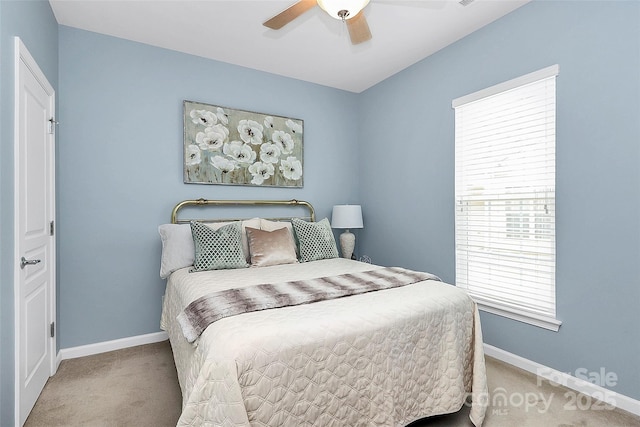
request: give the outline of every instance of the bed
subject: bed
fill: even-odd
[[[308,426],[379,426],[400,427],[422,418],[455,412],[470,404],[470,419],[477,427],[483,423],[486,409],[487,385],[478,308],[465,292],[426,273],[374,265],[336,257],[335,243],[326,219],[316,222],[312,205],[299,201],[213,201],[201,199],[181,202],[172,211],[172,222],[159,227],[163,246],[161,276],[168,278],[160,326],[169,336],[183,398],[183,409],[178,426],[241,426],[245,427]],[[276,206],[288,205],[309,210],[306,217],[291,220],[256,218],[221,221],[204,225],[216,233],[232,228],[249,266],[234,268],[202,269],[202,237],[191,220],[178,219],[178,211],[186,206],[211,206],[243,205]],[[342,292],[349,292],[311,303],[289,305],[300,290],[316,289],[326,283]],[[190,317],[207,302],[228,298],[229,294],[246,296],[240,304],[236,300],[213,315],[209,311],[197,319],[208,319],[193,331],[188,325],[199,323]],[[312,232],[324,229],[329,255],[312,260],[308,255],[309,237],[306,231],[296,227],[310,227]],[[284,299],[281,292],[265,306],[240,314],[235,309],[252,305],[266,288],[280,290],[297,286]],[[286,245],[285,234],[292,239],[295,261],[269,252],[274,248]],[[354,278],[377,277],[356,286]],[[353,285],[341,285],[344,280],[354,281]],[[266,243],[255,236],[271,238]]]

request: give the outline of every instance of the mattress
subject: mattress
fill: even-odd
[[[404,426],[423,417],[456,412],[472,398],[470,417],[475,426],[481,425],[486,411],[487,386],[480,324],[476,305],[464,291],[445,283],[429,280],[397,288],[308,304],[248,313],[221,319],[211,324],[192,345],[184,338],[176,317],[190,302],[213,291],[269,283],[331,276],[381,267],[340,258],[290,265],[190,273],[187,268],[176,271],[168,279],[160,327],[169,334],[183,398],[183,409],[178,426],[241,426],[245,427],[306,426]]]

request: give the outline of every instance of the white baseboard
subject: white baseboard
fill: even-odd
[[[571,389],[591,397],[598,400],[602,400],[606,403],[636,415],[640,415],[640,401],[624,395],[612,391],[601,386],[584,380],[563,372],[558,371],[522,357],[490,345],[484,344],[484,354],[534,374],[547,380]]]
[[[120,349],[158,342],[160,342],[168,339],[168,336],[166,332],[159,332],[136,336],[98,343],[74,347],[60,350],[57,357],[58,363],[63,360],[93,355]]]

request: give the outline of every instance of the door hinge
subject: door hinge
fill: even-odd
[[[52,339],[55,335],[55,322],[52,322],[50,325],[50,336]]]
[[[53,134],[55,129],[55,126],[59,124],[53,117],[48,120],[48,132],[49,134]]]
[[[50,221],[50,225],[49,230],[50,236],[53,236],[54,234],[54,221]]]

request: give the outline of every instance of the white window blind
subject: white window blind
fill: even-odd
[[[556,320],[555,287],[555,140],[556,96],[555,83],[558,69],[556,65],[467,96],[454,100],[455,116],[455,202],[456,284],[468,291],[482,309],[557,331],[561,322]]]

